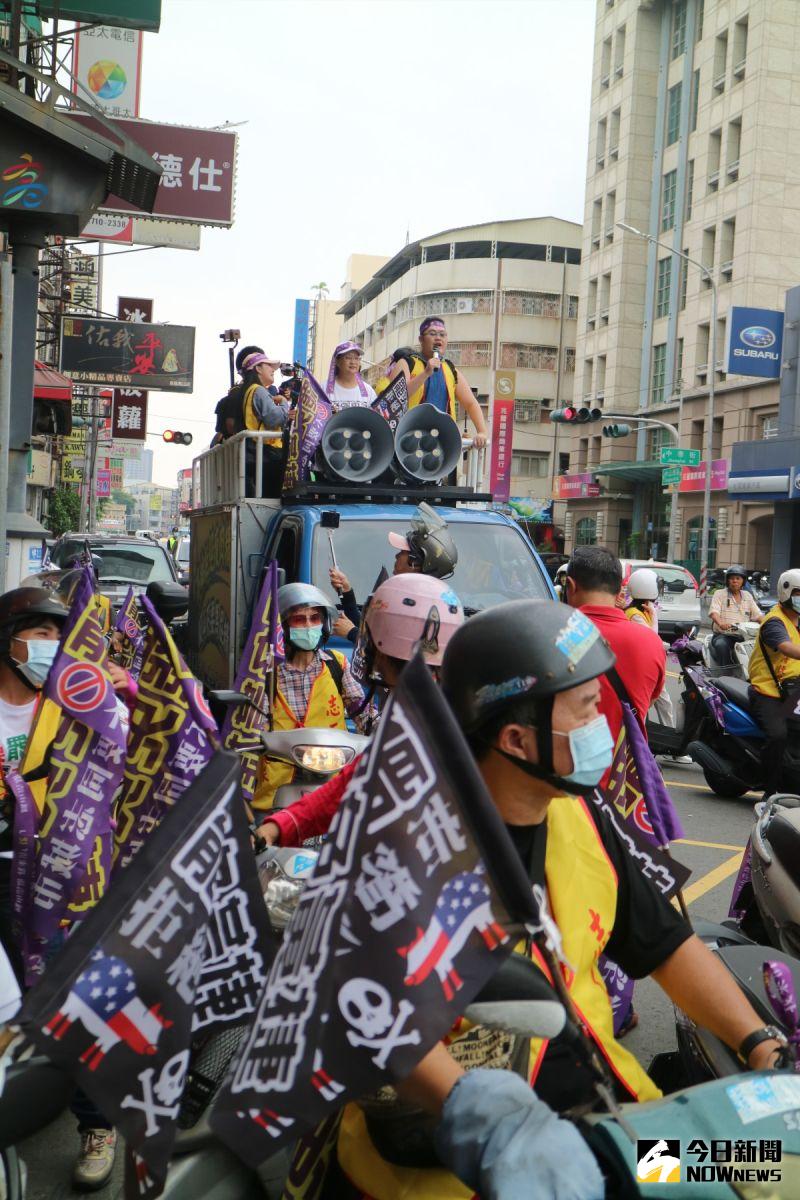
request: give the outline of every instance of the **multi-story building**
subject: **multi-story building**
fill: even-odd
[[[332,355],[341,338],[342,319],[339,310],[343,299],[347,300],[369,280],[374,273],[382,267],[387,260],[385,256],[354,254],[349,257],[347,264],[346,279],[342,286],[342,295],[340,299],[329,299],[325,285],[318,285],[316,299],[308,300],[300,298],[295,301],[294,348],[294,359],[308,367],[324,385]]]
[[[463,371],[483,408],[488,408],[494,369],[514,369],[516,386],[511,489],[514,496],[550,498],[553,478],[567,467],[556,448],[557,427],[548,423],[551,407],[572,401],[581,226],[552,216],[490,223],[444,231],[405,245],[342,304],[342,337],[361,343],[369,361],[383,364],[398,347],[416,346],[420,321],[429,314],[446,318],[449,340],[447,355]]]
[[[129,483],[138,482],[152,482],[154,451],[143,447],[138,458],[126,457],[123,464],[124,480],[124,485],[127,489]]]
[[[781,310],[786,289],[800,278],[800,153],[791,141],[800,124],[800,96],[794,47],[800,43],[800,4],[786,0],[597,0],[575,395],[610,412],[650,416],[679,426],[681,445],[704,452],[709,378],[715,372],[716,402],[713,418],[711,564],[741,561],[751,567],[768,566],[773,507],[734,501],[727,495],[725,465],[736,442],[776,435],[779,385],[724,373],[727,315],[734,304]],[[615,442],[602,439],[600,425],[587,424],[571,430],[570,472],[594,476],[600,495],[570,502],[566,521],[567,545],[602,541],[624,553],[665,555],[671,498],[662,486],[659,450],[670,434],[655,428]],[[702,529],[702,491],[685,474],[679,490],[675,528],[676,556],[697,569]],[[659,246],[618,228],[621,220],[664,244]],[[711,329],[713,290],[709,274],[719,295],[716,328]],[[670,249],[687,254],[699,267],[676,256]]]
[[[155,533],[166,533],[179,523],[179,492],[177,488],[170,488],[150,482],[134,482],[126,486],[126,491],[136,502],[136,508],[127,520],[131,529],[147,529]]]

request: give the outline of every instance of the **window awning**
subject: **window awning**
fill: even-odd
[[[60,401],[71,405],[72,395],[72,382],[49,365],[35,359],[34,368],[34,399],[50,401]]]

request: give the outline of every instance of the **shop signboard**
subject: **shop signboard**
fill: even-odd
[[[61,354],[59,368],[66,376],[80,383],[118,386],[122,388],[182,392],[191,392],[193,388],[193,374],[195,329],[191,327],[89,318],[64,317],[61,328]]]

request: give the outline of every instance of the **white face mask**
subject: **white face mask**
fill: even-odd
[[[55,659],[60,645],[59,640],[39,639],[28,640],[15,637],[14,641],[26,641],[28,658],[24,663],[12,657],[20,672],[31,684],[34,688],[39,689],[43,686]]]

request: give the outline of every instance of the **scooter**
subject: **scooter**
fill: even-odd
[[[365,749],[369,739],[362,735],[335,728],[303,727],[295,730],[283,731],[261,730],[258,741],[236,748],[239,753],[255,751],[271,760],[283,763],[294,769],[294,775],[291,781],[278,787],[272,807],[276,809],[285,808],[338,773]],[[214,690],[209,693],[211,700],[221,705],[236,705],[244,703],[257,708],[245,693],[223,690]],[[258,709],[262,716],[268,718],[268,713]]]
[[[723,676],[735,678],[747,679],[749,662],[758,634],[759,627],[758,623],[749,621],[732,625],[724,634],[730,641],[728,649],[732,652],[733,660],[730,653],[723,654],[718,644],[713,644],[719,635],[714,631],[700,640],[703,647],[703,662],[710,677]]]
[[[731,905],[733,915],[722,924],[735,928],[756,941],[767,943],[788,954],[800,958],[800,796],[781,793],[755,805],[755,820],[734,889]]]

